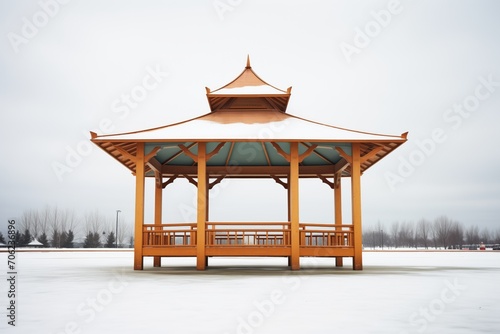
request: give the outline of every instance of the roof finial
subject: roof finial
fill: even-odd
[[[246,67],[247,69],[251,68],[249,55],[247,55],[247,60]]]

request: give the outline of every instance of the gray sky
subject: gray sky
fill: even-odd
[[[47,205],[75,211],[78,216],[96,210],[112,219],[117,209],[122,210],[122,219],[131,224],[133,219],[135,180],[128,170],[88,141],[90,129],[99,133],[120,132],[162,125],[202,115],[209,111],[204,87],[218,88],[236,77],[244,69],[247,53],[251,56],[252,67],[264,80],[280,88],[293,87],[288,113],[338,126],[379,133],[398,134],[409,131],[409,141],[365,173],[362,179],[364,224],[431,219],[444,215],[463,223],[498,228],[500,212],[500,156],[495,137],[500,120],[500,2],[494,1],[244,1],[231,0],[181,1],[67,1],[44,0],[40,1],[5,1],[0,4],[0,154],[0,215],[2,230],[10,217],[19,217],[26,209],[41,209]],[[285,220],[286,193],[281,186],[268,179],[256,182],[229,180],[212,189],[211,220]],[[301,221],[331,222],[333,218],[332,190],[318,180],[301,181]],[[165,189],[165,221],[186,221],[194,219],[194,187],[181,179]],[[152,180],[148,185],[147,220],[152,218]],[[351,215],[347,205],[344,210],[346,221]]]

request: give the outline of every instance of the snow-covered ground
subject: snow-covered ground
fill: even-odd
[[[285,258],[214,258],[209,260],[209,269],[201,272],[194,269],[195,258],[163,259],[163,268],[153,268],[151,259],[146,259],[144,271],[132,271],[133,252],[17,252],[16,327],[9,326],[6,315],[7,299],[7,253],[0,253],[2,272],[0,333],[29,333],[324,333],[500,333],[500,252],[487,251],[465,252],[364,252],[364,271],[352,271],[350,262],[346,259],[344,268],[335,268],[333,259],[301,258],[302,271],[294,272],[287,270]]]

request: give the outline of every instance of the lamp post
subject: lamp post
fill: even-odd
[[[121,211],[122,210],[116,210],[116,218],[115,235],[115,248],[118,248],[118,216]]]

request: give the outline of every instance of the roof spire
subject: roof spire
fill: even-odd
[[[247,69],[251,68],[249,55],[247,55],[247,59],[246,68]]]

